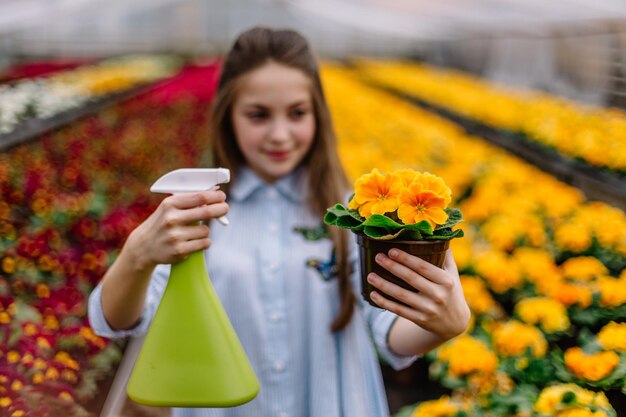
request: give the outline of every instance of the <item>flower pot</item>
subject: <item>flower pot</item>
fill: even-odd
[[[372,272],[383,278],[404,288],[416,292],[417,290],[379,265],[375,260],[375,256],[379,253],[387,254],[391,248],[396,248],[418,257],[438,267],[442,267],[445,259],[445,255],[450,244],[450,240],[417,241],[397,240],[377,240],[361,234],[357,234],[357,241],[359,248],[362,288],[361,292],[364,299],[370,304],[376,307],[380,307],[370,299],[370,295],[371,291],[375,290],[382,295],[391,300],[402,303],[392,297],[385,295],[370,284],[367,280],[367,276]]]

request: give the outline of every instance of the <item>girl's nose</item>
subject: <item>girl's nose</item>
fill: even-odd
[[[289,126],[287,122],[288,121],[277,119],[272,124],[270,132],[270,139],[274,141],[284,141],[289,139]]]

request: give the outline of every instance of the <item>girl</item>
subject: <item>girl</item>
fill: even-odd
[[[231,169],[231,183],[224,188],[230,197],[227,205],[225,191],[218,190],[169,196],[128,238],[120,254],[90,298],[89,315],[93,328],[102,336],[119,337],[146,333],[168,279],[170,265],[198,250],[205,250],[206,265],[215,287],[262,386],[258,396],[249,403],[231,409],[175,409],[174,416],[381,417],[389,414],[376,352],[396,370],[409,366],[417,357],[464,331],[470,318],[452,255],[448,253],[445,270],[438,268],[396,249],[378,255],[377,262],[420,291],[414,293],[370,275],[369,279],[378,290],[406,303],[402,305],[385,299],[376,290],[371,295],[381,310],[361,301],[356,245],[345,230],[323,228],[321,220],[326,208],[346,198],[348,185],[338,158],[332,125],[319,77],[317,63],[305,39],[294,31],[256,28],[241,34],[227,55],[212,112],[212,146],[216,165]],[[231,225],[212,227],[210,240],[207,225],[190,225],[227,214]]]

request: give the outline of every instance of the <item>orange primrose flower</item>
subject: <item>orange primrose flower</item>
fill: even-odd
[[[398,217],[406,224],[413,224],[426,219],[434,229],[436,225],[445,223],[448,217],[447,213],[444,210],[447,204],[445,197],[428,188],[425,182],[430,180],[421,177],[412,182],[410,186],[402,190],[398,199],[399,206],[398,209]]]
[[[396,180],[395,175],[386,175],[382,173],[377,169],[373,169],[371,173],[362,175],[355,183],[355,194],[348,206],[352,209],[358,209],[360,215],[367,218],[374,214],[382,214],[395,211],[398,207],[398,196],[402,188],[402,183]]]

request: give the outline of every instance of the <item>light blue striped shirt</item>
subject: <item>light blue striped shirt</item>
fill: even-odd
[[[376,352],[395,369],[408,367],[417,357],[397,356],[390,351],[387,342],[388,332],[397,316],[390,312],[375,308],[361,300],[356,244],[352,242],[351,261],[356,266],[352,281],[359,302],[349,325],[342,332],[332,333],[329,328],[340,307],[338,279],[324,272],[324,264],[331,260],[332,245],[328,238],[309,240],[296,228],[317,229],[322,221],[305,207],[306,176],[301,170],[272,184],[265,183],[249,169],[242,169],[228,197],[230,225],[226,227],[214,222],[211,227],[212,246],[204,253],[209,275],[261,384],[258,396],[250,402],[239,407],[224,409],[173,409],[176,417],[378,417],[390,415]],[[140,324],[131,330],[113,332],[104,318],[101,305],[101,286],[97,287],[91,294],[89,302],[89,319],[97,334],[107,337],[137,336],[146,332],[165,288],[169,273],[169,265],[159,265],[155,270],[149,287],[146,305]]]

